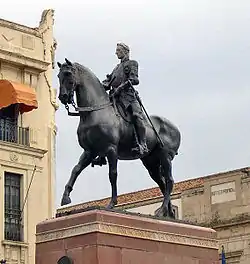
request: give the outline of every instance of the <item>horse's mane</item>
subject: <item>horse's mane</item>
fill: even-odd
[[[97,81],[104,90],[105,90],[102,84],[95,74],[88,68],[76,62],[74,62],[73,65],[76,69],[78,71],[82,74],[85,75],[87,74],[88,76]]]

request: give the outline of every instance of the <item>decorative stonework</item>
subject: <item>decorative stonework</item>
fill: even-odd
[[[7,61],[14,64],[14,63],[19,65],[28,67],[33,69],[37,71],[37,73],[40,73],[46,71],[50,63],[48,62],[33,58],[22,55],[20,53],[12,51],[8,51],[0,48],[0,60]]]
[[[41,149],[23,146],[12,143],[6,142],[4,142],[4,141],[0,143],[0,164],[5,167],[20,168],[18,169],[29,170],[33,170],[34,166],[35,163],[37,167],[37,171],[42,172],[44,167],[42,163],[42,159],[47,152],[47,150],[43,150]]]
[[[6,260],[10,260],[11,256],[11,247],[9,245],[5,245],[5,258]]]
[[[55,69],[55,54],[57,47],[57,43],[56,39],[54,39],[53,44],[52,46],[51,44],[51,56],[52,68]]]
[[[19,157],[16,153],[12,152],[10,154],[10,160],[14,162],[18,162],[19,158]]]
[[[4,34],[2,34],[2,37],[8,42],[12,42],[10,41],[14,40],[14,37],[9,37]]]
[[[26,259],[26,254],[27,248],[21,248],[20,257],[20,262],[23,264],[25,263]]]
[[[49,89],[50,97],[50,101],[52,106],[53,106],[55,110],[58,110],[59,106],[56,101],[56,89],[53,89],[52,86],[51,86],[47,76],[46,73],[44,73],[44,77],[47,85]]]
[[[20,263],[22,264],[27,263],[27,253],[28,245],[27,243],[12,241],[8,241],[4,240],[3,239],[2,244],[4,247],[4,257],[7,261],[7,263]]]
[[[18,249],[17,248],[13,248],[12,246],[11,253],[11,259],[12,261],[17,263],[18,261]]]
[[[36,243],[41,243],[60,239],[64,239],[70,237],[92,233],[94,232],[98,232],[106,234],[110,234],[129,237],[151,240],[156,241],[163,242],[193,246],[207,248],[211,248],[218,249],[218,241],[214,239],[188,236],[166,232],[147,229],[138,228],[127,226],[110,223],[94,222],[76,226],[60,229],[53,231],[44,232],[37,235]]]
[[[26,49],[34,50],[34,42],[35,44],[34,40],[34,37],[33,37],[29,35],[23,34],[22,37],[22,47]]]
[[[34,158],[42,159],[47,152],[47,150],[37,148],[33,148],[24,146],[2,141],[0,144],[0,152],[9,152],[19,154],[20,156],[25,155]],[[1,154],[0,156],[1,158]]]
[[[13,29],[17,31],[32,35],[39,37],[41,37],[41,35],[38,30],[38,29],[28,27],[24,25],[17,24],[3,19],[0,19],[0,26],[4,27],[5,28]]]

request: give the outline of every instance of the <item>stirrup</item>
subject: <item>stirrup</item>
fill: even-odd
[[[107,163],[106,158],[104,157],[98,157],[94,159],[93,158],[91,165],[93,167],[96,165],[100,166],[108,164]]]

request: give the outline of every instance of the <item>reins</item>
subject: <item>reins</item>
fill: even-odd
[[[77,107],[74,101],[74,99],[72,99],[71,103],[74,108],[76,112],[70,112],[69,107],[69,105],[67,104],[65,104],[65,107],[67,111],[69,116],[80,116],[80,113],[83,112],[90,112],[97,111],[103,109],[112,105],[112,103],[110,102],[102,105],[92,106],[81,107]]]

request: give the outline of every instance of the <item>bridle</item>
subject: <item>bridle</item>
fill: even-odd
[[[74,108],[76,112],[70,112],[69,106],[68,102],[66,105],[65,103],[65,107],[69,116],[80,116],[80,113],[83,112],[91,112],[100,110],[110,106],[112,106],[112,102],[107,103],[102,105],[92,106],[81,107],[77,107],[77,106],[74,100],[73,96],[72,95],[71,103]]]
[[[80,113],[83,112],[91,112],[100,110],[108,107],[114,105],[115,107],[115,101],[104,104],[95,106],[77,107],[77,106],[74,100],[74,96],[72,94],[71,99],[71,103],[74,108],[76,112],[70,112],[68,103],[65,104],[65,107],[69,116],[80,116]],[[113,77],[109,84],[110,87],[116,77]]]

